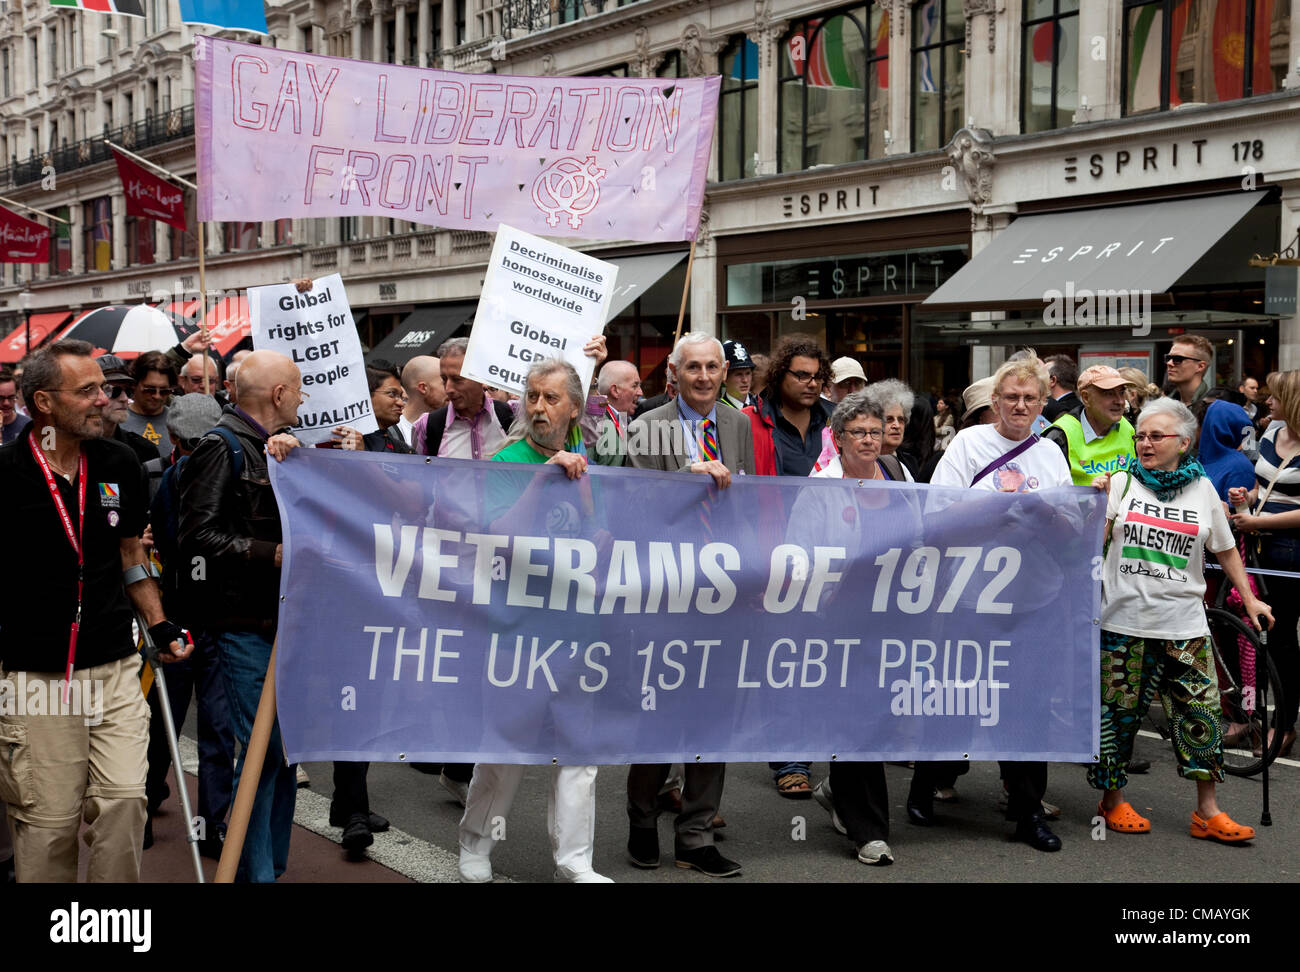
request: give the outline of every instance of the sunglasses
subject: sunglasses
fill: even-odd
[[[1164,357],[1167,364],[1179,364],[1186,361],[1203,361],[1198,357],[1173,354],[1169,354]]]

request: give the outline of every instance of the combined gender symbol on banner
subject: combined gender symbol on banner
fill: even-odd
[[[1091,574],[1102,543],[1104,495],[1072,487],[1016,496],[911,485],[741,476],[722,492],[705,476],[595,467],[579,481],[568,481],[559,468],[296,449],[285,462],[269,464],[285,528],[276,683],[281,724],[290,759],[589,764],[701,760],[995,758],[1090,762],[1099,748],[1098,587]]]
[[[648,79],[475,75],[320,56],[200,36],[195,38],[198,216],[203,221],[370,215],[457,229],[491,231],[504,222],[541,236],[617,240],[678,241],[696,238],[721,78]]]

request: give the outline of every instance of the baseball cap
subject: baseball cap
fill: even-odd
[[[982,408],[991,406],[994,383],[994,376],[989,376],[973,383],[963,391],[962,396],[965,407],[965,414],[972,414]]]
[[[1092,386],[1105,390],[1113,389],[1130,383],[1115,368],[1103,365],[1096,365],[1088,368],[1079,375],[1076,387],[1080,390]]]
[[[752,358],[743,344],[733,340],[723,342],[724,357],[731,371],[735,371],[739,369],[751,369],[755,368]]]
[[[837,358],[831,365],[831,379],[834,384],[853,378],[861,379],[865,383],[867,379],[859,362],[848,356]]]
[[[95,359],[101,368],[106,382],[128,382],[134,384],[134,381],[129,372],[126,362],[118,356],[111,354],[102,354]]]
[[[180,441],[184,448],[191,448],[198,439],[215,426],[221,417],[222,409],[213,396],[201,394],[183,395],[172,402],[166,413],[166,426],[171,436]]]

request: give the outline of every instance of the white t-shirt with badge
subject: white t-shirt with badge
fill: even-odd
[[[1069,467],[1059,447],[1049,440],[1040,440],[983,477],[973,488],[997,492],[1002,491],[1027,492],[1072,484]],[[1022,443],[1004,437],[996,431],[996,425],[989,424],[976,426],[960,431],[945,450],[931,478],[931,485],[963,488],[970,487],[976,474]]]
[[[1167,640],[1185,640],[1204,636],[1209,633],[1202,604],[1205,592],[1204,549],[1218,554],[1235,546],[1224,507],[1210,480],[1204,477],[1183,488],[1171,501],[1163,502],[1137,479],[1119,471],[1111,476],[1106,517],[1113,523],[1103,574],[1102,628],[1131,636]]]

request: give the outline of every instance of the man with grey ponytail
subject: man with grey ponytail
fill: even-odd
[[[493,461],[560,465],[570,480],[578,479],[587,471],[587,460],[580,436],[573,436],[585,407],[585,396],[579,376],[571,365],[556,358],[534,363],[528,372],[522,409]],[[609,883],[609,879],[597,873],[592,866],[594,839],[596,766],[553,766],[548,813],[557,879],[578,883]],[[497,822],[508,814],[525,769],[524,765],[479,763],[474,769],[459,830],[459,875],[464,883],[485,883],[493,880],[490,856],[500,832]],[[494,530],[504,531],[513,506],[533,510],[528,500],[532,485],[522,492],[507,487],[495,501],[497,483],[488,486],[488,512]]]

